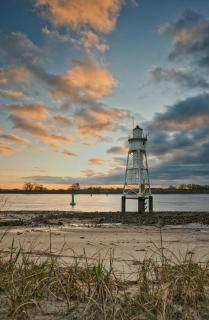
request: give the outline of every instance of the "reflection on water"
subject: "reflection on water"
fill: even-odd
[[[4,208],[0,208],[6,210],[61,210],[66,211],[70,210],[79,211],[120,211],[121,201],[121,196],[119,195],[79,195],[75,195],[76,206],[72,209],[70,205],[71,195],[61,194],[6,194],[0,196],[7,199],[7,202]],[[176,210],[181,211],[209,211],[209,194],[161,194],[157,195],[154,195],[154,211],[172,211]],[[137,208],[137,200],[127,200],[127,211],[135,211]]]

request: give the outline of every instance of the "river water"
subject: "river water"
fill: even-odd
[[[58,210],[67,211],[72,209],[70,205],[71,195],[63,194],[2,194],[0,197],[0,210]],[[154,194],[154,211],[209,211],[209,194]],[[72,210],[76,211],[120,211],[121,207],[121,195],[75,195],[76,206]],[[127,200],[127,211],[137,211],[137,200]]]

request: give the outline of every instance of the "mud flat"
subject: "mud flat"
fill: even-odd
[[[0,211],[0,226],[18,226],[22,225],[27,226],[54,225],[61,225],[64,223],[70,223],[74,222],[94,224],[115,223],[120,223],[130,225],[164,226],[165,225],[182,225],[190,223],[197,223],[209,225],[209,212],[183,212],[177,211],[159,212],[140,214],[134,212],[130,212],[123,214],[120,212],[89,212],[67,211]]]

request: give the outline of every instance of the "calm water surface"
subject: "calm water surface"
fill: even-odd
[[[6,203],[2,209],[7,210],[64,210],[62,211],[72,210],[70,205],[71,195],[61,194],[11,194],[1,195],[1,199],[6,198]],[[161,194],[157,195],[154,195],[154,210],[157,211],[209,211],[209,194]],[[86,195],[76,195],[75,198],[76,202],[75,211],[120,211],[121,199],[121,195],[92,195],[94,196]],[[127,210],[132,211],[137,210],[137,201],[133,200],[127,200]],[[1,200],[0,205],[2,207],[1,202]]]

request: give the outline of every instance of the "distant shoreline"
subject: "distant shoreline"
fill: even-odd
[[[0,190],[0,194],[73,194],[71,193],[78,194],[86,194],[90,195],[105,194],[103,195],[109,194],[107,195],[117,194],[122,195],[122,190],[118,191],[119,190],[112,191],[104,190],[92,191],[92,192],[84,190],[75,191],[69,190],[53,190],[35,191],[15,190],[5,189],[7,190]],[[152,194],[208,194],[209,196],[209,191],[207,190],[152,190]]]

